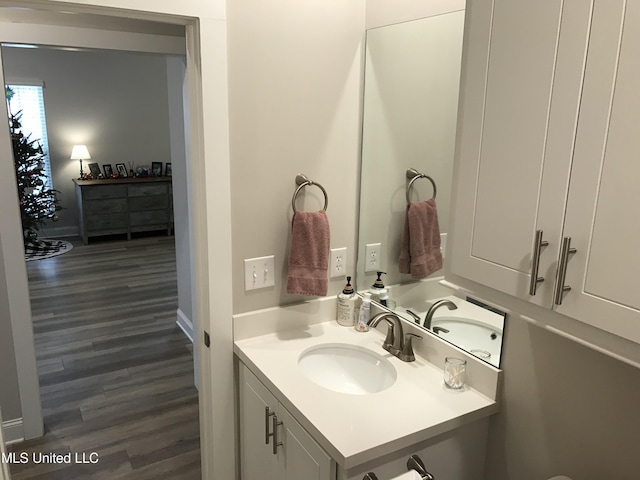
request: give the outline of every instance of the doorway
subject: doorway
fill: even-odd
[[[158,447],[146,451],[138,449],[146,442],[140,441],[135,444],[128,442],[137,449],[139,459],[134,461],[140,469],[147,467],[154,468],[152,458],[155,454],[157,461],[166,456],[171,443],[186,452],[192,461],[196,457],[193,453],[198,439],[186,432],[185,424],[198,425],[198,397],[192,392],[186,392],[186,397],[178,398],[175,390],[164,394],[154,389],[158,387],[157,381],[167,379],[149,367],[148,363],[143,363],[146,354],[148,360],[154,360],[154,356],[162,354],[167,358],[157,359],[165,362],[163,371],[170,371],[173,367],[173,377],[190,369],[193,371],[193,363],[185,362],[184,350],[191,355],[185,345],[186,341],[175,325],[175,305],[172,309],[172,318],[166,318],[164,307],[171,303],[171,287],[167,287],[166,276],[173,276],[175,284],[175,248],[165,239],[158,238],[154,239],[144,239],[136,242],[101,245],[97,244],[85,246],[78,242],[75,249],[65,257],[56,258],[48,264],[56,266],[49,269],[33,267],[36,282],[45,282],[48,288],[54,285],[53,279],[58,279],[61,283],[55,284],[55,288],[59,289],[74,283],[81,287],[79,291],[69,288],[67,294],[55,295],[32,295],[34,327],[36,331],[36,345],[39,350],[51,347],[48,358],[44,358],[44,369],[47,375],[46,385],[42,385],[44,414],[52,413],[51,421],[53,425],[67,427],[65,438],[69,436],[70,424],[79,417],[85,422],[101,416],[112,407],[100,407],[100,397],[131,399],[131,390],[145,384],[156,397],[164,396],[165,404],[159,404],[159,410],[166,410],[182,419],[176,425],[181,424],[183,435],[174,440],[164,440],[157,434]],[[56,357],[51,341],[52,335],[43,343],[38,344],[38,334],[43,333],[52,333],[51,323],[47,326],[37,323],[43,317],[56,317],[57,313],[43,311],[38,303],[46,304],[48,308],[55,305],[56,300],[60,301],[59,307],[63,307],[65,320],[72,324],[77,321],[74,333],[86,332],[85,347],[77,344]],[[88,261],[98,261],[103,267],[99,269],[107,272],[110,264],[107,260],[111,254],[111,262],[125,262],[129,268],[142,272],[146,270],[147,277],[162,274],[163,279],[153,288],[153,280],[137,276],[132,279],[125,279],[119,274],[117,280],[127,282],[129,292],[137,291],[128,301],[117,285],[112,292],[106,278],[90,280],[91,273],[98,269],[98,265],[94,265],[94,269],[83,269]],[[131,320],[136,320],[136,327],[142,327],[141,331],[131,327],[131,322],[121,324],[121,334],[129,329],[130,337],[137,337],[142,343],[137,346],[140,350],[127,359],[123,358],[123,350],[131,350],[133,347],[123,347],[123,334],[116,338],[104,335],[100,341],[99,331],[108,320],[103,317],[99,326],[86,320],[99,320],[100,316],[91,312],[106,299],[107,308],[100,308],[106,312],[107,316],[120,315],[126,311]],[[63,387],[55,386],[52,379],[61,375],[63,370],[69,370],[78,376],[81,367],[87,367],[102,379],[112,379],[106,384],[100,383],[95,379],[83,383],[80,377],[68,380],[78,389],[74,392],[69,382]],[[100,373],[100,365],[90,359],[95,352],[88,352],[87,338],[92,338],[92,349],[102,350],[114,363],[104,375]],[[81,398],[91,401],[78,409],[51,410],[52,402],[58,404],[73,403],[75,399]],[[116,412],[134,414],[137,408],[130,403],[119,405],[110,416],[112,422]],[[111,460],[111,466],[116,467],[123,458],[122,453],[105,453]],[[173,336],[162,345],[165,349],[158,352],[160,344],[158,340],[161,334],[169,333]],[[137,400],[139,417],[144,405],[148,406],[154,402],[152,397],[147,400]],[[99,437],[99,422],[93,421],[90,438]],[[191,461],[186,464],[187,470],[195,470],[195,464],[199,468],[199,453],[196,462]],[[191,412],[190,422],[180,416],[185,412],[180,413],[182,407]],[[129,375],[129,380],[122,377],[122,368],[112,368],[124,365]],[[108,419],[102,419],[104,428],[114,430]],[[75,269],[79,277],[65,276],[69,269]],[[114,311],[109,305],[109,300],[121,308],[120,313]],[[57,340],[67,340],[70,345],[68,333]],[[75,445],[86,447],[92,443],[90,441]],[[160,326],[165,319],[169,321],[169,327]],[[140,304],[150,303],[141,313]],[[140,375],[146,371],[148,375],[146,382]],[[150,414],[153,420],[158,421],[157,414]],[[128,259],[124,259],[123,251],[129,253]],[[54,395],[46,399],[44,397],[45,393]],[[73,264],[72,260],[76,260],[76,267],[68,267]],[[126,452],[130,458],[128,462],[131,468],[131,454]],[[91,414],[90,410],[95,407],[99,408]],[[168,441],[168,445],[162,446],[162,441]],[[132,439],[136,436],[130,433],[128,438]],[[114,443],[116,437],[112,436],[110,442]],[[168,257],[173,257],[173,262],[167,261]],[[118,377],[123,383],[118,386]],[[146,427],[138,425],[144,432]],[[167,366],[172,362],[179,365]],[[193,383],[193,373],[191,373],[191,383]],[[171,263],[173,263],[173,272],[171,272]],[[93,282],[94,288],[88,288]],[[67,444],[66,448],[70,450],[71,446]],[[144,456],[148,459],[140,462]],[[58,445],[54,448],[65,448]],[[84,347],[85,354],[81,354]],[[91,297],[92,292],[96,295]],[[173,405],[176,401],[178,406]],[[81,337],[78,341],[82,343]],[[103,412],[98,413],[101,408]],[[148,434],[150,429],[146,428]],[[100,346],[101,341],[105,342]]]
[[[231,274],[231,201],[228,109],[226,16],[223,3],[190,1],[182,2],[152,2],[133,0],[123,10],[121,2],[106,0],[91,2],[72,1],[64,3],[23,0],[2,3],[10,8],[39,10],[44,28],[35,27],[27,30],[19,23],[3,26],[2,35],[10,33],[16,37],[36,32],[47,37],[46,44],[56,44],[52,32],[53,26],[75,21],[83,11],[110,17],[117,23],[125,23],[132,18],[181,25],[186,29],[187,60],[187,83],[190,137],[187,143],[194,169],[190,174],[192,189],[189,194],[193,211],[193,242],[195,311],[202,323],[195,331],[198,344],[202,345],[207,332],[211,348],[200,348],[197,357],[200,385],[200,417],[203,478],[236,478],[232,304]],[[0,243],[2,247],[2,274],[11,278],[11,284],[7,286],[13,343],[20,356],[16,360],[25,430],[36,436],[41,428],[33,341],[28,303],[25,299],[26,271],[21,254],[23,238],[10,232],[19,232],[19,218],[15,207],[0,209]],[[0,203],[9,207],[15,201],[13,180],[6,174],[0,177]],[[0,159],[10,157],[8,139],[0,135]],[[208,297],[223,299],[213,306]],[[98,41],[100,36],[90,36],[90,41]],[[61,22],[53,16],[64,14]]]

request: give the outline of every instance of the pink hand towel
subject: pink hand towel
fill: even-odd
[[[436,204],[434,198],[420,202],[411,202],[407,207],[399,261],[399,273],[408,273],[415,279],[421,279],[442,268],[442,257],[440,249],[441,243]]]
[[[328,280],[327,276],[330,244],[330,232],[328,218],[325,211],[315,212],[295,212],[292,221],[292,237],[288,265],[288,272],[287,293],[293,294],[315,296],[326,296],[328,288]]]

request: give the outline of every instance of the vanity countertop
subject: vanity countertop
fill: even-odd
[[[384,335],[376,329],[361,334],[352,328],[339,326],[335,321],[303,325],[300,329],[286,330],[236,341],[234,347],[235,354],[262,382],[330,455],[344,468],[348,469],[384,455],[418,443],[490,415],[499,411],[496,401],[467,386],[461,391],[451,391],[444,386],[442,369],[417,356],[415,362],[403,362],[382,349]],[[397,370],[397,380],[391,387],[381,392],[369,395],[349,395],[328,390],[310,381],[298,367],[299,356],[309,348],[326,343],[342,343],[366,348],[388,359]]]

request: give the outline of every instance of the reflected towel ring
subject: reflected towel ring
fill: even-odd
[[[313,185],[318,187],[322,191],[324,196],[325,202],[323,210],[326,211],[328,206],[328,196],[326,191],[323,186],[318,183],[309,180],[306,176],[302,174],[298,174],[296,177],[296,183],[298,186],[295,191],[292,198],[292,206],[294,213],[297,212],[295,204],[296,199],[299,193],[304,187]]]
[[[411,168],[406,171],[406,177],[411,179],[408,184],[406,190],[406,196],[407,204],[411,203],[410,202],[410,191],[412,186],[415,181],[421,178],[425,178],[431,182],[433,189],[433,194],[432,199],[436,200],[437,189],[435,181],[429,176],[425,174],[419,173],[416,169]]]

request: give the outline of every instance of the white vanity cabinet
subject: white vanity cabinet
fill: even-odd
[[[459,480],[470,480],[479,478],[483,475],[488,431],[489,416],[483,418],[397,451],[388,450],[378,457],[364,463],[346,469],[332,458],[282,405],[268,389],[244,364],[240,363],[239,379],[241,480],[360,480],[371,470],[382,480],[394,477],[406,471],[406,464],[409,457],[416,453],[424,462],[428,470],[438,478],[451,478]],[[376,423],[381,412],[370,410],[371,422]],[[336,406],[326,404],[326,415],[331,416]],[[277,436],[271,435],[274,431],[274,425],[277,429]],[[274,454],[274,442],[278,444]]]
[[[241,480],[336,480],[336,464],[331,458],[298,423],[266,388],[244,365],[240,364],[240,429],[241,451]],[[273,435],[275,425],[278,434]],[[282,444],[274,447],[275,442]]]
[[[635,51],[640,41],[640,1],[613,0],[529,2],[525,1],[489,0],[468,3],[458,130],[455,207],[451,268],[453,273],[571,317],[640,344],[640,297],[637,292],[640,257],[637,249],[640,244],[640,136],[636,131],[640,121],[640,96],[636,93],[640,80],[640,60]]]

